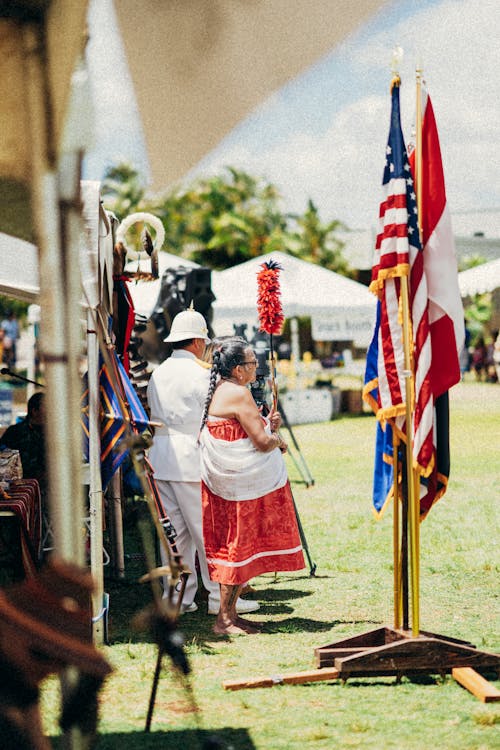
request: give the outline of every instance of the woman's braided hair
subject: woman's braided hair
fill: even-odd
[[[245,351],[250,345],[243,337],[229,337],[219,341],[214,341],[214,348],[209,386],[200,427],[200,434],[207,420],[209,408],[219,377],[224,378],[229,378],[234,368],[239,364],[243,364]]]

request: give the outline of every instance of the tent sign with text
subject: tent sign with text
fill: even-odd
[[[336,313],[329,312],[323,316],[311,315],[312,337],[315,341],[353,341],[356,346],[365,347],[369,345],[373,329],[374,310],[367,310],[345,309],[347,310]]]

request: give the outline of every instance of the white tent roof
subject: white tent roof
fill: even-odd
[[[0,233],[0,294],[32,303],[37,301],[39,293],[38,251],[36,246],[28,242],[6,234]]]
[[[170,268],[177,268],[181,266],[188,268],[199,267],[199,264],[172,254],[167,252],[160,251],[158,255],[159,275],[159,279],[152,281],[143,281],[131,282],[128,286],[134,305],[136,312],[149,317],[152,313],[159,294],[163,273]],[[138,271],[147,272],[151,270],[151,264],[149,258],[144,257],[137,260],[128,261],[124,269],[129,272],[134,272]]]
[[[84,230],[81,234],[79,251],[82,280],[85,294],[83,304],[96,307],[102,299],[111,300],[113,284],[112,274],[113,258],[113,246],[109,221],[100,203],[100,183],[96,181],[81,181],[82,214]],[[38,249],[35,245],[11,235],[0,233],[0,294],[31,303],[38,302],[40,290]]]
[[[463,271],[458,274],[458,279],[461,296],[466,297],[493,291],[500,286],[500,258]]]
[[[214,313],[213,327],[217,335],[226,335],[234,332],[233,324],[246,323],[249,327],[258,325],[257,310],[257,274],[263,263],[272,259],[282,266],[280,277],[281,300],[285,317],[311,316],[314,340],[353,340],[358,346],[368,346],[372,334],[375,316],[376,300],[364,285],[316,265],[281,252],[274,252],[251,260],[221,272],[212,272],[212,288],[217,299],[213,305]]]

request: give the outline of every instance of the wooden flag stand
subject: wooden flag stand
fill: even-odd
[[[402,522],[400,522],[400,505],[397,480],[398,469],[395,468],[393,532],[394,552],[394,625],[379,628],[317,648],[314,653],[317,670],[336,668],[339,679],[344,681],[351,677],[394,676],[399,679],[403,676],[452,673],[453,678],[484,702],[500,701],[500,691],[480,675],[476,670],[500,673],[500,655],[478,650],[471,642],[421,630],[418,626],[418,609],[415,605],[418,600],[418,550],[414,548],[416,534],[409,532],[413,580],[408,581],[407,539],[410,526],[416,515],[409,512],[407,496],[412,493],[405,490],[402,494]],[[409,583],[412,583],[413,629],[408,628],[408,601]],[[398,455],[398,443],[395,437],[394,454],[396,463]]]
[[[500,672],[500,655],[477,650],[471,642],[419,630],[419,533],[420,515],[419,478],[413,468],[412,413],[413,391],[413,346],[411,338],[408,277],[403,275],[401,279],[401,298],[402,302],[406,419],[406,483],[402,495],[402,524],[399,518],[400,513],[398,491],[399,474],[398,443],[396,437],[394,447],[394,513],[393,517],[394,575],[394,627],[383,627],[315,649],[316,666],[320,668],[337,668],[341,680],[354,676],[392,676],[451,673],[454,678],[483,700],[500,700],[500,691],[477,674],[476,669]],[[422,144],[421,71],[417,69],[417,141],[416,145],[417,185],[417,206],[421,207]],[[412,630],[408,630],[408,591],[411,586],[412,596]],[[407,541],[410,549],[410,580],[408,580]],[[399,85],[399,76],[396,75],[392,85]]]
[[[480,676],[476,670],[500,672],[500,655],[477,650],[472,643],[433,633],[422,631],[416,637],[409,631],[392,627],[383,627],[315,649],[316,666],[320,669],[333,667],[338,670],[338,677],[344,681],[351,677],[401,676],[413,676],[425,674],[437,674],[442,675],[449,673],[478,697],[489,701],[500,700],[500,691]]]

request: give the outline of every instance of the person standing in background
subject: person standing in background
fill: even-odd
[[[176,543],[185,564],[192,572],[187,581],[181,610],[191,612],[197,609],[195,598],[198,586],[196,571],[196,553],[203,583],[208,592],[208,614],[218,614],[220,606],[220,592],[218,584],[210,580],[207,564],[202,531],[200,456],[197,440],[200,424],[209,384],[210,366],[201,359],[209,339],[207,325],[202,315],[191,308],[177,314],[173,320],[170,332],[165,341],[173,346],[173,354],[155,369],[148,384],[147,397],[151,420],[163,424],[156,429],[152,446],[149,451],[149,457],[165,512],[176,530]],[[241,612],[253,611],[259,608],[258,602],[239,600],[237,609]]]
[[[16,367],[17,357],[17,341],[20,337],[19,324],[13,310],[8,310],[5,317],[1,323],[1,328],[3,332],[3,360],[8,367]]]
[[[234,635],[259,632],[256,624],[240,617],[235,605],[244,585],[255,576],[268,572],[302,570],[305,565],[290,486],[282,454],[288,448],[278,432],[281,421],[280,413],[271,411],[267,418],[262,416],[247,386],[256,380],[257,358],[251,346],[242,338],[235,337],[223,341],[214,353],[209,388],[204,408],[200,434],[203,520],[203,530],[209,570],[213,580],[219,582],[221,590],[221,607],[213,630],[218,635]]]

